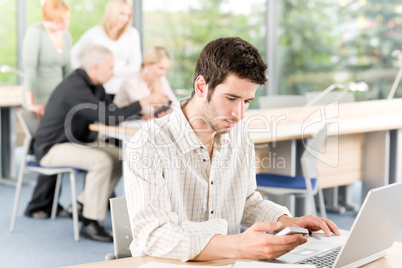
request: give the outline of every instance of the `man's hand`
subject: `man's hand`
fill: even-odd
[[[307,238],[300,234],[282,236],[278,236],[266,233],[266,231],[274,231],[282,228],[282,224],[278,222],[260,222],[253,225],[243,233],[239,235],[238,243],[240,246],[240,251],[238,254],[237,259],[271,260],[272,260],[292,250],[296,247],[307,242]]]
[[[284,216],[279,217],[278,222],[282,222],[284,227],[293,226],[297,226],[305,228],[312,232],[322,230],[325,234],[327,237],[331,236],[331,232],[338,236],[341,235],[339,230],[335,223],[334,224],[331,220],[314,216],[311,215],[302,217],[297,217],[293,218],[286,215],[282,215]]]
[[[307,238],[299,234],[281,236],[277,236],[265,233],[268,231],[274,231],[282,228],[284,224],[277,222],[259,222],[261,223],[256,223],[243,233],[236,235],[215,235],[201,253],[193,259],[196,260],[208,260],[229,258],[234,259],[270,260],[272,260],[292,250],[296,247],[307,242]]]

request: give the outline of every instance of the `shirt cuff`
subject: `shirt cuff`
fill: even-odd
[[[137,101],[129,105],[130,107],[131,110],[132,108],[132,112],[130,113],[135,114],[136,114],[140,113],[142,109],[141,105],[139,101]]]
[[[210,221],[202,222],[192,222],[188,221],[183,223],[182,226],[184,229],[188,238],[188,254],[187,259],[182,259],[182,261],[190,260],[197,256],[207,245],[212,238],[214,236],[218,234],[227,235],[228,228],[228,224],[226,220],[222,219],[215,219]]]

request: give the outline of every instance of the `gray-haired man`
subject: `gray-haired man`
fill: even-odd
[[[106,218],[108,199],[121,175],[121,164],[118,147],[95,142],[89,138],[89,125],[96,121],[109,125],[116,124],[120,121],[141,112],[141,106],[148,104],[148,98],[121,108],[117,108],[105,92],[102,84],[108,81],[113,75],[114,60],[110,51],[104,47],[96,46],[89,49],[82,58],[82,69],[77,69],[61,83],[56,88],[50,98],[35,138],[34,151],[38,162],[44,166],[71,166],[87,171],[85,187],[83,192],[78,198],[79,205],[83,204],[81,236],[98,241],[111,242],[113,237],[97,222]],[[54,180],[39,179],[30,205],[31,207],[42,200],[54,190]]]

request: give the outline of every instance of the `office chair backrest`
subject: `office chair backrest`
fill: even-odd
[[[302,106],[306,104],[306,100],[305,96],[299,95],[274,95],[272,96],[260,96],[259,99],[259,105],[260,109],[274,109],[278,108],[295,107]]]
[[[28,155],[33,155],[33,149],[32,142],[39,126],[40,121],[37,117],[36,113],[30,111],[21,110],[17,112],[17,118],[18,118],[23,130],[25,135],[23,147],[24,148],[23,157],[25,157]]]
[[[40,122],[35,113],[31,111],[26,111],[22,110],[17,112],[17,116],[20,122],[24,132],[27,138],[33,139],[39,126],[39,122]]]
[[[117,259],[121,258],[132,257],[131,252],[129,248],[130,244],[132,241],[132,236],[129,219],[126,201],[126,197],[116,197],[110,199],[111,215],[113,233],[114,247],[114,254]]]
[[[321,149],[326,140],[327,134],[327,128],[325,125],[305,146],[305,150],[302,155],[301,160],[302,171],[305,178],[318,178],[318,171],[317,164],[318,158],[321,153]]]

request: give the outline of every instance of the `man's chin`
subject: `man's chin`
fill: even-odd
[[[226,134],[230,132],[232,128],[233,127],[226,127],[222,128],[218,130],[217,129],[217,133],[222,134]]]

